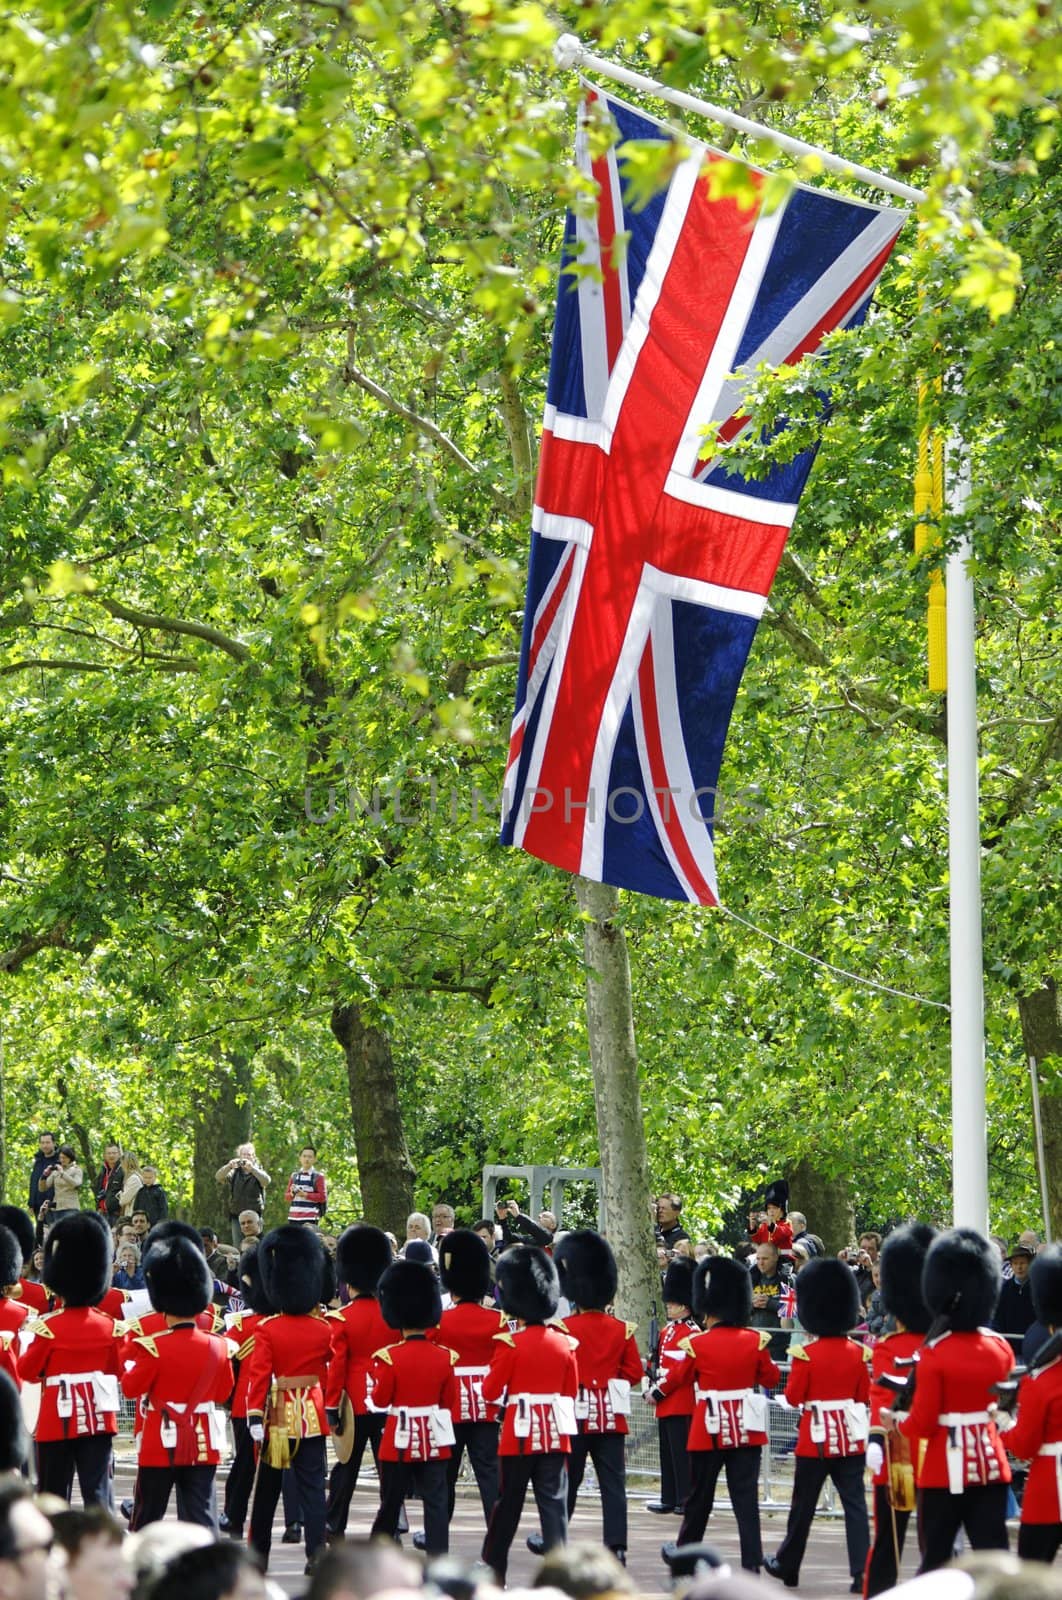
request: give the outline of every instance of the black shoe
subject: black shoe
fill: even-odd
[[[526,1543],[528,1549],[533,1555],[542,1556],[545,1549],[544,1538],[541,1533],[533,1533],[527,1536]]]
[[[861,1577],[853,1577],[849,1592],[853,1594],[862,1594],[864,1589],[864,1579]]]
[[[611,1553],[621,1566],[627,1567],[627,1554],[625,1548],[609,1547]]]
[[[412,1534],[412,1543],[414,1548],[419,1551],[426,1551],[427,1547],[426,1538],[426,1531],[418,1530]]]
[[[304,1568],[304,1575],[308,1576],[313,1574],[317,1565],[317,1558],[315,1556],[307,1559]]]
[[[123,1518],[127,1521],[131,1519],[133,1508],[133,1503],[132,1499],[123,1499],[120,1503],[120,1511]]]
[[[677,1506],[666,1504],[661,1501],[650,1501],[645,1503],[645,1509],[650,1512],[656,1514],[672,1514],[679,1510]]]
[[[798,1587],[798,1578],[787,1575],[779,1565],[775,1557],[765,1557],[763,1564],[763,1571],[772,1577],[780,1581],[787,1587],[794,1588]]]
[[[233,1541],[239,1542],[243,1540],[244,1534],[244,1530],[242,1525],[235,1525],[231,1523],[227,1523],[224,1532],[226,1537]]]
[[[295,1523],[286,1526],[281,1542],[288,1545],[297,1545],[301,1543],[303,1530],[301,1524]]]

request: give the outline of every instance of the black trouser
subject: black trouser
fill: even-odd
[[[758,1572],[763,1560],[758,1494],[761,1453],[761,1446],[747,1446],[721,1450],[694,1450],[689,1453],[692,1483],[677,1539],[678,1546],[700,1543],[714,1504],[715,1490],[720,1473],[725,1469],[727,1486],[738,1527],[742,1568]]]
[[[107,1432],[64,1440],[36,1442],[37,1481],[39,1492],[54,1494],[70,1503],[75,1471],[85,1506],[98,1504],[114,1511],[112,1435]]]
[[[971,1549],[1008,1549],[1006,1513],[1008,1484],[1000,1484],[967,1487],[960,1495],[943,1488],[925,1488],[920,1491],[920,1516],[924,1545],[919,1573],[929,1572],[945,1565],[951,1560],[955,1539],[960,1527],[964,1528]]]
[[[1062,1541],[1062,1523],[1049,1523],[1045,1524],[1023,1523],[1019,1527],[1018,1554],[1021,1559],[1052,1564]]]
[[[492,1511],[482,1549],[482,1560],[504,1581],[511,1544],[518,1528],[528,1485],[532,1485],[538,1510],[545,1551],[564,1544],[567,1538],[567,1456],[559,1451],[536,1454],[499,1456],[500,1495]]]
[[[865,1452],[845,1457],[796,1457],[792,1498],[785,1537],[776,1555],[776,1560],[785,1577],[794,1579],[798,1576],[819,1496],[827,1478],[832,1480],[843,1506],[849,1567],[852,1578],[862,1581],[869,1551],[869,1529],[864,1488]]]
[[[355,1414],[353,1448],[348,1462],[335,1462],[329,1479],[326,1509],[326,1523],[329,1534],[340,1535],[344,1533],[347,1525],[351,1500],[357,1481],[366,1446],[371,1448],[374,1461],[378,1462],[379,1445],[386,1419],[385,1412]]]
[[[480,1495],[485,1519],[488,1523],[499,1492],[498,1444],[499,1426],[498,1422],[480,1421],[454,1424],[455,1441],[446,1464],[446,1472],[448,1491],[448,1517],[453,1518],[456,1497],[456,1486],[462,1458],[466,1449],[473,1470]]]
[[[324,1435],[298,1440],[290,1466],[298,1492],[298,1500],[303,1522],[307,1555],[312,1558],[325,1540],[326,1441]],[[282,1488],[283,1470],[269,1465],[264,1455],[259,1461],[251,1511],[249,1544],[267,1563],[271,1545],[273,1519]]]
[[[424,1512],[425,1549],[429,1556],[445,1554],[448,1549],[449,1513],[445,1460],[414,1462],[379,1460],[378,1465],[381,1496],[380,1507],[371,1529],[371,1536],[383,1535],[396,1538],[404,1501],[409,1494],[416,1494],[422,1499]]]
[[[664,1506],[685,1508],[690,1491],[690,1466],[688,1452],[688,1438],[692,1419],[690,1415],[671,1415],[657,1418],[661,1475],[660,1501]]]
[[[593,1461],[600,1488],[604,1545],[614,1551],[627,1549],[627,1515],[625,1469],[625,1435],[616,1432],[602,1433],[583,1432],[580,1424],[580,1432],[571,1439],[571,1452],[568,1462],[567,1512],[569,1521],[574,1512],[578,1491],[584,1475],[587,1456]]]
[[[911,1514],[910,1510],[893,1510],[889,1504],[887,1484],[879,1484],[874,1486],[874,1536],[866,1571],[865,1595],[869,1598],[886,1592],[894,1587],[898,1580],[898,1554],[902,1556],[906,1533]]]
[[[215,1465],[188,1465],[172,1467],[139,1466],[137,1473],[130,1527],[134,1532],[147,1524],[163,1520],[166,1514],[172,1488],[177,1488],[179,1520],[205,1527],[217,1536],[218,1532],[213,1492],[216,1469]]]

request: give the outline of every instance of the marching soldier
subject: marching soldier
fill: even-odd
[[[1017,1459],[1031,1463],[1022,1503],[1018,1553],[1022,1559],[1052,1563],[1062,1541],[1062,1337],[1062,1246],[1052,1243],[1035,1257],[1029,1271],[1033,1305],[1037,1321],[1050,1329],[1054,1337],[1039,1350],[1020,1386],[1017,1419],[1014,1429],[1005,1436],[1009,1453]]]
[[[866,1572],[864,1595],[871,1598],[895,1587],[909,1520],[916,1503],[912,1447],[904,1436],[884,1423],[881,1414],[892,1406],[896,1392],[879,1381],[886,1376],[905,1378],[923,1343],[933,1317],[922,1296],[921,1281],[925,1257],[936,1231],[923,1223],[894,1230],[885,1241],[880,1256],[880,1292],[885,1309],[895,1321],[896,1329],[879,1340],[873,1348],[867,1469],[873,1476],[874,1537]]]
[[[832,1480],[843,1506],[852,1593],[861,1593],[869,1548],[869,1530],[863,1481],[869,1426],[868,1412],[870,1351],[846,1335],[860,1320],[860,1304],[855,1276],[848,1264],[835,1258],[813,1258],[797,1276],[797,1312],[802,1327],[813,1337],[794,1350],[784,1398],[802,1409],[797,1441],[793,1492],[785,1539],[774,1557],[765,1559],[764,1571],[795,1588],[818,1498],[827,1477]]]
[[[504,1584],[509,1551],[519,1523],[528,1484],[534,1487],[545,1551],[567,1542],[567,1460],[576,1428],[575,1401],[578,1390],[578,1374],[573,1339],[559,1327],[545,1325],[555,1315],[559,1301],[559,1283],[554,1262],[540,1247],[519,1246],[503,1253],[496,1264],[496,1282],[503,1310],[522,1325],[514,1332],[495,1335],[495,1353],[482,1387],[485,1401],[505,1404],[499,1444],[500,1490],[482,1549],[482,1559]]]
[[[226,1445],[225,1417],[219,1407],[229,1398],[234,1384],[228,1342],[198,1327],[195,1320],[209,1304],[213,1284],[201,1249],[177,1235],[154,1244],[144,1255],[143,1272],[154,1309],[165,1317],[164,1331],[133,1337],[121,1381],[123,1392],[144,1402],[137,1475],[130,1526],[133,1531],[165,1517],[172,1488],[177,1487],[181,1519],[217,1531],[214,1503],[214,1477]]]
[[[401,1340],[377,1351],[371,1367],[372,1405],[388,1412],[379,1450],[380,1506],[371,1533],[395,1538],[405,1498],[416,1491],[424,1503],[425,1549],[430,1557],[447,1553],[449,1515],[446,1465],[454,1439],[452,1415],[457,1401],[455,1373],[457,1353],[428,1338],[428,1331],[439,1326],[442,1310],[439,1287],[433,1268],[417,1261],[398,1260],[379,1279],[380,1305],[388,1329],[401,1331]]]
[[[199,1231],[191,1225],[176,1218],[164,1220],[153,1227],[145,1238],[142,1260],[146,1259],[147,1253],[155,1244],[181,1237],[203,1255],[203,1242]],[[142,1316],[127,1319],[121,1326],[128,1345],[136,1336],[148,1336],[165,1330],[167,1325],[165,1312],[154,1308]],[[217,1308],[211,1301],[195,1318],[196,1325],[204,1332],[219,1334],[223,1331],[223,1321]]]
[[[665,1514],[684,1510],[690,1491],[688,1441],[694,1406],[693,1388],[688,1384],[668,1385],[663,1380],[678,1364],[690,1360],[683,1343],[703,1331],[692,1315],[694,1263],[690,1258],[677,1257],[668,1264],[663,1281],[663,1296],[667,1321],[655,1352],[651,1353],[650,1389],[644,1399],[651,1401],[654,1387],[663,1396],[655,1405],[661,1469],[660,1501],[646,1503],[649,1511]]]
[[[107,1228],[94,1213],[84,1212],[61,1218],[49,1232],[44,1251],[43,1277],[49,1291],[63,1300],[63,1308],[26,1321],[30,1339],[17,1364],[23,1381],[41,1383],[41,1401],[35,1435],[39,1490],[70,1501],[75,1470],[85,1505],[97,1503],[113,1510],[112,1439],[117,1430],[121,1344],[116,1323],[98,1308],[111,1276],[111,1242]]]
[[[451,1294],[453,1305],[442,1314],[439,1336],[442,1344],[457,1353],[454,1417],[454,1444],[447,1462],[448,1518],[453,1517],[458,1473],[466,1449],[477,1482],[486,1523],[498,1498],[498,1410],[483,1399],[483,1384],[495,1349],[494,1337],[508,1328],[507,1320],[497,1307],[482,1304],[492,1288],[490,1253],[483,1238],[469,1229],[452,1230],[439,1241],[441,1286]]]
[[[268,1299],[261,1281],[258,1257],[259,1246],[257,1242],[243,1251],[240,1261],[240,1288],[246,1310],[226,1317],[226,1336],[235,1347],[236,1378],[230,1409],[234,1443],[234,1454],[225,1485],[224,1512],[221,1527],[231,1539],[241,1539],[254,1480],[256,1455],[247,1420],[247,1397],[250,1374],[250,1359],[254,1349],[255,1331],[265,1317],[274,1315],[276,1309]]]
[[[984,1326],[993,1314],[1001,1283],[1001,1265],[996,1247],[972,1229],[960,1228],[941,1234],[928,1250],[922,1280],[923,1297],[936,1320],[919,1354],[912,1409],[898,1423],[905,1437],[925,1443],[918,1475],[924,1548],[920,1572],[930,1572],[950,1561],[956,1533],[963,1525],[972,1549],[1007,1549],[1006,1510],[1011,1471],[995,1420],[994,1386],[1007,1378],[1015,1361],[1007,1340]],[[892,1414],[883,1412],[883,1421],[892,1422]]]
[[[758,1390],[776,1385],[781,1375],[770,1355],[770,1332],[748,1328],[752,1307],[752,1287],[747,1267],[722,1256],[705,1259],[694,1272],[693,1311],[705,1321],[706,1331],[687,1338],[682,1347],[686,1360],[672,1363],[653,1393],[658,1402],[685,1390],[695,1401],[689,1433],[691,1487],[677,1541],[663,1545],[661,1555],[670,1566],[676,1550],[700,1542],[711,1513],[719,1474],[725,1469],[728,1490],[738,1525],[742,1568],[757,1573],[763,1561],[758,1496],[761,1450],[767,1442],[767,1398]]]
[[[250,1519],[250,1544],[267,1566],[271,1545],[273,1517],[281,1491],[283,1470],[290,1465],[297,1481],[309,1572],[325,1537],[326,1440],[328,1432],[324,1394],[329,1369],[333,1319],[319,1309],[328,1274],[326,1251],[316,1230],[289,1223],[267,1234],[258,1247],[263,1290],[279,1312],[256,1325],[247,1391],[247,1421],[252,1440],[261,1448]]]
[[[21,1269],[16,1285],[10,1290],[10,1298],[27,1306],[30,1310],[42,1314],[49,1309],[49,1296],[45,1285],[29,1279],[24,1275],[34,1253],[36,1239],[34,1223],[29,1214],[17,1206],[0,1204],[0,1225],[9,1228],[18,1241],[21,1252]]]
[[[371,1360],[376,1351],[391,1343],[392,1331],[384,1321],[377,1296],[378,1282],[392,1261],[392,1249],[385,1233],[376,1227],[360,1224],[347,1228],[337,1242],[337,1268],[340,1279],[352,1290],[353,1298],[333,1319],[331,1360],[326,1397],[329,1425],[334,1436],[340,1432],[340,1404],[345,1393],[353,1415],[353,1439],[347,1460],[337,1459],[330,1477],[326,1507],[327,1532],[332,1537],[342,1536],[346,1529],[351,1501],[367,1444],[377,1461],[385,1414],[372,1409],[369,1398]]]

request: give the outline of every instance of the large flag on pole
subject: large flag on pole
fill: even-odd
[[[751,209],[709,182],[712,165],[732,159],[696,145],[645,209],[634,210],[624,189],[623,142],[672,138],[668,129],[608,96],[593,94],[616,124],[617,143],[593,157],[583,113],[575,151],[580,165],[598,184],[594,214],[568,215],[532,526],[532,543],[517,697],[505,783],[502,839],[550,863],[620,887],[703,904],[718,902],[712,822],[723,746],[740,678],[813,458],[812,449],[756,480],[746,480],[704,444],[726,445],[743,430],[741,371],[797,361],[816,351],[827,332],[860,322],[907,213],[797,187],[773,210],[761,203],[765,175],[749,169],[757,200]]]

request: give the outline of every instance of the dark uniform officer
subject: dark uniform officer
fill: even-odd
[[[455,1504],[457,1476],[466,1450],[474,1473],[487,1523],[498,1497],[498,1409],[483,1399],[483,1383],[495,1350],[494,1337],[508,1328],[507,1320],[497,1307],[482,1304],[492,1288],[490,1253],[482,1237],[468,1229],[457,1229],[446,1234],[439,1244],[441,1284],[451,1295],[454,1304],[442,1314],[439,1337],[442,1344],[456,1352],[457,1358],[454,1374],[457,1386],[453,1416],[454,1444],[447,1464],[448,1512],[452,1519]]]
[[[1017,1459],[1031,1462],[1021,1509],[1018,1554],[1024,1559],[1052,1563],[1062,1541],[1062,1352],[1050,1355],[1059,1342],[1055,1339],[1040,1349],[1019,1389],[1017,1420],[1013,1430],[1005,1436],[1008,1451]],[[1037,1320],[1057,1335],[1062,1326],[1062,1246],[1052,1243],[1037,1255],[1029,1271],[1033,1304]]]
[[[392,1261],[391,1245],[384,1231],[363,1223],[347,1228],[339,1238],[337,1249],[337,1275],[354,1292],[350,1303],[339,1310],[332,1327],[332,1356],[325,1400],[333,1433],[339,1425],[339,1409],[344,1392],[349,1399],[354,1421],[353,1443],[347,1461],[336,1460],[329,1481],[326,1515],[328,1534],[339,1537],[345,1532],[352,1497],[367,1444],[371,1449],[374,1461],[378,1459],[380,1439],[385,1421],[384,1413],[372,1410],[369,1400],[369,1370],[374,1353],[392,1341],[392,1332],[384,1321],[377,1296],[378,1282]]]

